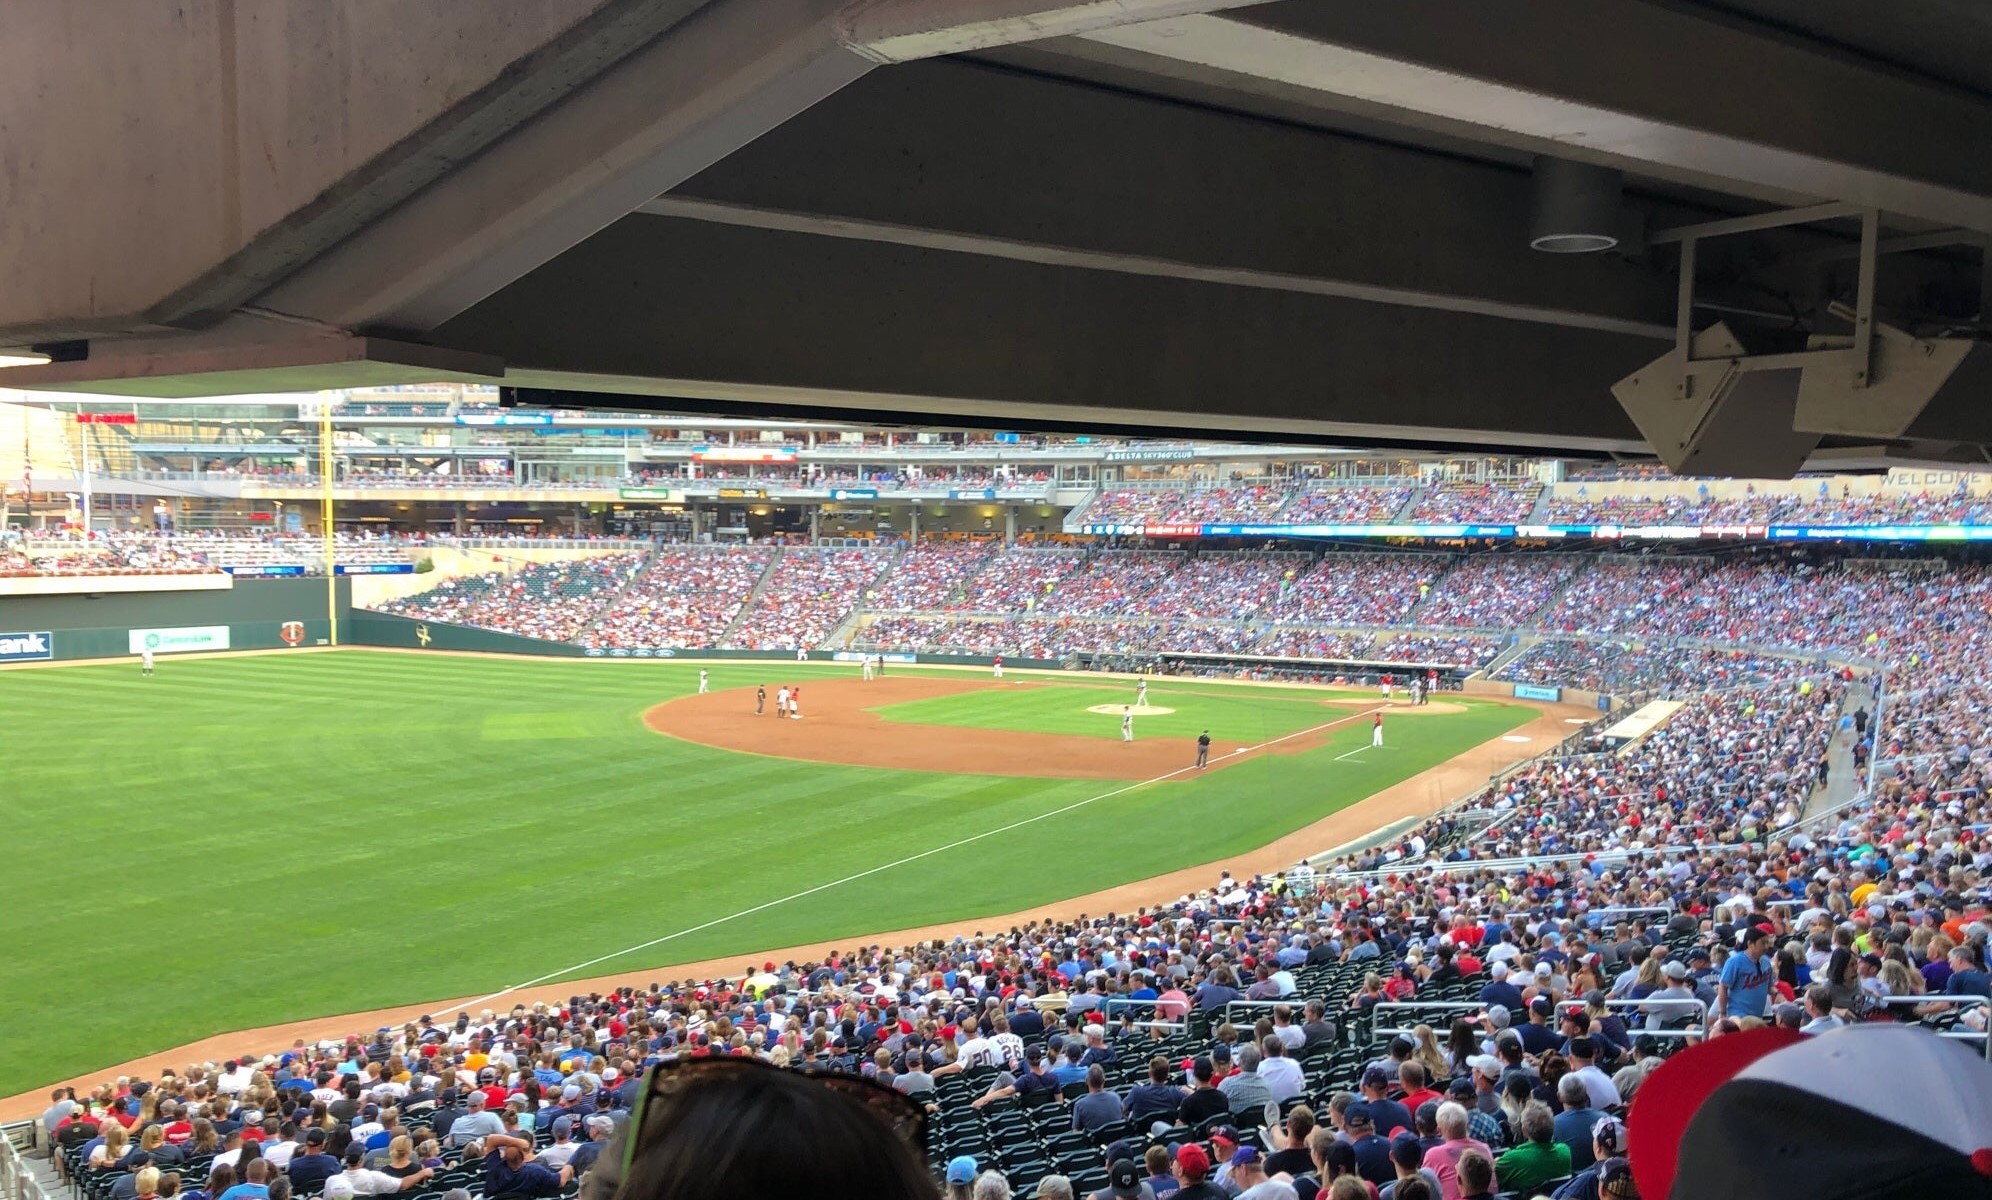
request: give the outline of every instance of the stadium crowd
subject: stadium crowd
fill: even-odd
[[[653,555],[649,565],[578,640],[590,649],[684,648],[716,645],[740,612],[774,555],[773,549],[757,547],[723,548],[677,546],[662,548]]]
[[[447,579],[425,593],[383,602],[378,611],[417,619],[491,629],[544,640],[563,641],[576,637],[603,613],[610,600],[643,569],[645,555],[631,553],[524,566],[515,572],[460,576]]]
[[[719,644],[728,648],[785,650],[818,646],[851,614],[860,596],[892,561],[889,553],[871,550],[839,550],[789,547],[776,558],[734,625],[723,636]]]
[[[56,1094],[42,1122],[89,1200],[195,1195],[327,1197],[395,1191],[441,1200],[449,1187],[484,1196],[560,1196],[617,1161],[618,1137],[631,1137],[646,1068],[728,1058],[861,1076],[906,1098],[886,1107],[917,1125],[934,1178],[906,1195],[1139,1195],[1142,1182],[1189,1197],[1424,1196],[1626,1196],[1627,1106],[1674,1047],[1770,1023],[1818,1037],[1858,1021],[1909,1021],[1967,1036],[1983,1028],[1992,818],[1984,777],[1989,709],[1969,663],[1930,658],[1884,677],[1789,661],[1780,676],[1699,696],[1627,754],[1570,753],[1537,760],[1460,811],[1333,862],[1250,879],[1221,875],[1206,889],[1136,911],[970,932],[905,947],[854,946],[796,962],[747,962],[730,978],[686,979],[431,1017],[322,1042],[243,1047],[237,1057]],[[1817,760],[1850,703],[1888,714],[1855,735],[1878,744],[1873,785],[1851,808],[1799,827]],[[1951,608],[1943,625],[1986,627],[1985,609]],[[1445,1008],[1393,1011],[1407,999]]]

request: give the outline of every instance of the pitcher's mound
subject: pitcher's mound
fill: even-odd
[[[1175,708],[1157,705],[1139,706],[1131,706],[1132,714],[1139,716],[1167,715],[1175,712]],[[1092,713],[1117,716],[1121,715],[1124,706],[1115,704],[1102,704],[1088,707],[1087,711]]]

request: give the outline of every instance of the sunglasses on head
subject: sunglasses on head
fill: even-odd
[[[657,1106],[652,1100],[677,1096],[726,1072],[751,1071],[778,1072],[811,1080],[859,1104],[889,1126],[903,1140],[924,1152],[927,1120],[926,1110],[919,1102],[893,1088],[866,1077],[838,1072],[777,1067],[754,1057],[718,1056],[684,1058],[657,1064],[647,1069],[631,1116],[621,1160],[622,1178],[627,1180],[645,1122]]]

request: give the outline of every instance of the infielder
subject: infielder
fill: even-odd
[[[861,676],[863,681],[871,681],[874,676],[874,672],[872,658],[869,654],[861,657]]]
[[[708,670],[702,668],[699,672],[697,694],[707,694],[709,690]]]
[[[1381,676],[1381,698],[1386,702],[1390,701],[1392,694],[1392,676],[1387,673]]]
[[[789,709],[789,716],[794,719],[800,719],[799,702],[799,686],[794,686],[790,688],[788,705]]]
[[[1372,747],[1383,747],[1383,724],[1382,713],[1376,713],[1373,720]]]
[[[154,672],[154,651],[149,646],[141,648],[142,676],[151,676]]]
[[[790,693],[787,685],[783,685],[777,689],[776,697],[777,713],[778,718],[787,716],[790,699]]]
[[[1122,721],[1122,736],[1123,742],[1130,743],[1134,740],[1133,729],[1133,713],[1131,707],[1124,705]]]
[[[1196,767],[1206,769],[1211,740],[1210,736],[1207,729],[1202,732],[1197,740],[1197,750]]]
[[[1000,680],[1003,678],[1003,660],[1002,656],[998,655],[993,657],[993,678]]]
[[[1148,689],[1148,683],[1145,678],[1138,681],[1136,704],[1141,707],[1148,707],[1147,693]]]

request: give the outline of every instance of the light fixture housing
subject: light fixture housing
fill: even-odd
[[[1537,156],[1533,162],[1533,199],[1530,233],[1530,248],[1547,253],[1594,253],[1613,249],[1620,244],[1622,175],[1618,170],[1551,156]]]

